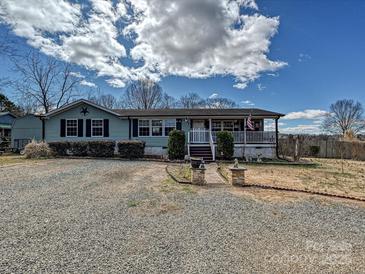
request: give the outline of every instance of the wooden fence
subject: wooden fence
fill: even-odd
[[[330,137],[326,136],[302,136],[287,136],[279,138],[279,154],[283,156],[292,156],[295,154],[296,146],[300,157],[312,157],[329,158],[346,159],[361,160],[365,161],[365,141],[345,141]]]

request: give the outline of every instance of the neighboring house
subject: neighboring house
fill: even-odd
[[[186,137],[187,153],[191,156],[203,156],[208,160],[215,159],[216,149],[216,132],[224,130],[232,132],[235,144],[235,157],[255,157],[259,156],[271,158],[276,157],[277,153],[278,120],[284,114],[258,109],[163,109],[145,110],[117,109],[113,110],[102,107],[86,100],[78,100],[59,109],[52,111],[45,115],[23,117],[16,120],[13,126],[14,133],[12,140],[13,146],[20,145],[20,140],[29,139],[44,140],[48,142],[59,141],[122,140],[130,139],[146,141],[145,155],[163,155],[167,154],[168,135],[171,130],[175,129],[184,130]],[[265,119],[273,120],[275,124],[274,130],[265,130]],[[247,118],[251,115],[255,130],[249,130],[246,125]]]
[[[16,119],[16,116],[13,114],[9,112],[0,112],[0,146],[4,146],[2,145],[4,142],[8,142],[5,140],[10,140],[11,136],[11,130],[13,121]]]
[[[32,139],[37,140],[42,140],[42,116],[38,115],[31,114],[27,114],[27,115],[17,118],[13,123],[12,127],[12,131],[11,146],[17,149],[22,149],[27,143],[31,142]]]

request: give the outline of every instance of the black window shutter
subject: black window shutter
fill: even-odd
[[[104,128],[103,132],[104,130],[104,137],[109,137],[109,119],[104,119],[103,126]]]
[[[66,133],[66,121],[65,119],[61,119],[60,122],[60,137],[65,137]]]
[[[133,119],[133,137],[138,137],[138,119]]]
[[[83,119],[78,119],[78,137],[83,137]]]
[[[176,129],[178,130],[182,130],[182,120],[180,119],[176,119]]]
[[[86,137],[91,137],[91,119],[86,119]]]

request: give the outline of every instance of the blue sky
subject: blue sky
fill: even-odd
[[[240,7],[240,15],[253,16],[258,13],[263,21],[255,20],[257,37],[246,36],[259,53],[265,55],[266,60],[248,73],[241,71],[238,64],[234,67],[221,61],[218,65],[211,59],[214,54],[229,50],[229,54],[222,52],[223,59],[228,59],[237,53],[237,64],[242,63],[242,67],[249,66],[245,53],[245,45],[237,48],[229,47],[221,48],[221,45],[211,46],[215,33],[208,28],[202,39],[190,44],[181,42],[174,51],[158,52],[162,47],[172,46],[162,42],[168,37],[145,34],[152,29],[147,18],[134,31],[154,52],[149,55],[143,46],[136,49],[136,54],[151,59],[151,65],[161,64],[161,71],[152,71],[148,67],[148,73],[159,79],[164,91],[173,96],[178,97],[189,92],[195,92],[206,98],[214,93],[233,99],[243,107],[257,107],[290,114],[288,119],[282,119],[281,130],[289,132],[319,132],[320,117],[328,110],[330,104],[339,99],[348,98],[365,103],[365,79],[364,75],[365,57],[364,17],[365,1],[313,0],[300,1],[286,0],[246,0],[245,5]],[[17,46],[24,52],[31,47],[39,49],[46,53],[74,63],[75,70],[85,75],[87,80],[98,86],[104,94],[110,93],[117,96],[123,92],[123,88],[114,88],[110,81],[127,84],[130,76],[118,75],[122,70],[117,65],[114,71],[106,73],[102,65],[85,69],[85,64],[90,64],[88,60],[80,60],[76,55],[60,57],[65,51],[69,53],[69,48],[59,53],[56,45],[51,49],[45,47],[44,41],[39,42],[39,35],[48,39],[53,30],[56,35],[67,33],[70,27],[67,22],[54,28],[55,23],[44,28],[44,32],[37,32],[43,22],[33,21],[22,22],[24,16],[11,13],[18,9],[12,9],[13,1],[5,1],[5,7],[0,7],[6,15],[0,19],[4,24],[0,25],[0,34],[10,28],[18,41]],[[95,0],[93,1],[58,1],[67,3],[59,9],[70,12],[70,16],[80,16],[75,7],[66,4],[79,4],[82,11],[88,13],[91,6],[95,11],[98,7],[97,18],[106,18],[108,10],[107,1]],[[218,35],[220,26],[213,13],[204,12],[195,14],[204,21],[197,23],[216,25]],[[141,0],[148,3],[157,9],[148,11],[144,6],[134,7],[154,16],[159,15],[155,12],[164,8],[165,1]],[[184,23],[173,27],[181,27],[180,32],[187,37],[196,34],[199,38],[199,30]],[[125,48],[127,56],[136,41],[132,42],[124,36],[119,36],[115,39]],[[8,68],[8,61],[1,59],[3,64],[0,68],[1,76],[15,76]],[[110,17],[106,22],[119,26],[126,27],[125,21]],[[122,64],[128,66],[140,64],[116,54]],[[220,8],[208,0],[203,0],[201,9]],[[112,55],[114,50],[123,50],[117,44],[103,50]],[[190,13],[188,0],[185,5],[175,12]],[[34,0],[34,8],[41,7],[46,1]],[[233,87],[237,82],[247,85],[243,90]],[[266,41],[271,43],[267,51],[263,45],[256,45]],[[255,62],[259,59],[259,54],[252,55],[248,57]],[[158,31],[169,33],[165,28],[166,24],[159,27]],[[118,14],[130,15],[130,7]],[[10,97],[14,95],[12,90],[8,88],[7,93]],[[112,1],[115,11],[119,1]],[[74,46],[77,37],[76,38],[68,44]],[[57,9],[53,14],[57,23]],[[278,62],[272,66],[267,60]],[[204,68],[211,65],[212,68],[209,72]],[[26,26],[27,32],[18,26]],[[37,34],[29,34],[29,28]],[[271,38],[270,31],[277,32]],[[84,37],[93,34],[83,32]],[[233,36],[229,42],[237,42]],[[198,79],[201,75],[206,75],[205,79]],[[22,4],[26,0],[20,0],[18,6]],[[114,44],[112,39],[106,44]],[[166,17],[166,22],[170,22],[170,18]],[[110,29],[111,37],[114,29]],[[137,75],[135,71],[129,75]],[[252,80],[246,75],[253,76]],[[187,18],[183,13],[182,18]],[[222,29],[222,35],[226,34]],[[101,30],[110,31],[106,28]]]

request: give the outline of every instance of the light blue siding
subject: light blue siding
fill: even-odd
[[[129,138],[129,123],[128,119],[121,119],[114,115],[94,107],[86,104],[75,106],[75,107],[71,109],[51,117],[45,121],[45,138],[47,142],[60,141],[81,141],[104,140],[125,140]],[[109,137],[85,137],[86,131],[86,119],[109,119]],[[61,119],[83,119],[83,137],[60,137],[60,127]],[[82,108],[87,108],[89,112],[85,117],[81,112]]]
[[[14,147],[14,140],[21,139],[34,139],[38,141],[41,140],[42,136],[42,123],[38,116],[31,115],[25,115],[27,116],[20,117],[15,119],[13,123],[12,130],[11,138],[12,142],[12,147]]]

